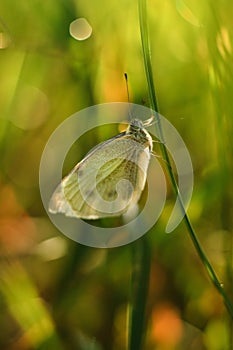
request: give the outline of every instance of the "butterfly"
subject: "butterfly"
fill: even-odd
[[[146,125],[150,125],[150,120],[143,122],[138,119],[132,119],[125,131],[101,143],[90,150],[87,154],[59,184],[52,195],[49,204],[49,212],[54,214],[57,213],[62,213],[66,216],[90,220],[94,220],[107,217],[119,216],[127,213],[137,205],[145,186],[149,162],[153,147],[152,138],[145,128]]]

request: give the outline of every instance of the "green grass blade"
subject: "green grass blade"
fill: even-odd
[[[174,191],[179,201],[181,210],[184,215],[184,220],[188,230],[189,234],[197,252],[212,282],[222,297],[229,314],[233,320],[233,306],[231,301],[224,289],[215,272],[212,266],[206,256],[204,251],[201,246],[187,214],[185,211],[183,204],[176,181],[175,176],[173,172],[170,160],[164,143],[161,143],[160,145],[163,156],[166,161],[167,169],[172,185]],[[151,108],[158,112],[159,112],[155,89],[153,81],[153,76],[151,60],[150,51],[149,38],[146,3],[146,0],[139,0],[139,19],[140,23],[141,39],[143,54],[143,58],[149,93]],[[163,139],[162,127],[160,121],[158,113],[157,116],[157,123],[156,125],[160,134],[160,138]]]
[[[146,235],[133,244],[133,267],[132,280],[133,300],[131,301],[129,327],[129,337],[128,350],[138,350],[142,349],[143,340],[145,332],[145,315],[147,296],[149,282],[150,262],[150,249]]]
[[[21,341],[28,346],[27,348],[37,350],[41,349],[46,350],[53,349],[60,350],[64,349],[57,333],[54,321],[42,299],[40,298],[37,290],[34,284],[27,274],[22,265],[17,261],[13,262],[3,261],[0,271],[0,291],[8,307],[11,314],[18,324],[22,332]]]

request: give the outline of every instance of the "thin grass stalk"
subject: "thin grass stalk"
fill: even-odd
[[[231,318],[233,319],[233,305],[231,301],[218,278],[213,268],[200,244],[194,229],[188,216],[185,210],[179,191],[178,187],[165,144],[162,142],[160,145],[161,151],[166,162],[165,162],[167,169],[172,185],[174,191],[178,199],[181,211],[184,216],[184,219],[188,232],[196,250],[213,284],[222,297],[227,310]],[[156,116],[157,120],[156,126],[161,139],[163,140],[163,132],[159,116],[159,111],[154,84],[152,67],[151,60],[150,45],[148,27],[147,15],[146,0],[139,0],[139,18],[141,38],[142,49],[143,53],[143,58],[148,88],[151,108],[156,112]]]
[[[144,236],[139,240],[138,240],[132,245],[132,249],[133,257],[132,287],[133,295],[130,308],[129,323],[129,327],[128,350],[138,350],[143,349],[143,342],[145,334],[145,326],[146,322],[145,318],[147,297],[149,281],[150,267],[151,257],[149,244],[146,236]]]

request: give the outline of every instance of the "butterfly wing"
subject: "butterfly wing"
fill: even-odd
[[[99,145],[89,152],[85,158],[79,163],[75,167],[68,176],[63,179],[61,183],[56,189],[50,201],[49,207],[49,211],[53,213],[63,213],[67,216],[76,217],[87,219],[96,219],[110,216],[118,216],[126,212],[131,207],[137,203],[145,186],[146,175],[150,157],[150,153],[148,147],[143,146],[140,142],[136,142],[127,135],[123,133]]]

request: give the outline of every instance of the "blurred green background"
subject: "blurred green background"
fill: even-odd
[[[41,202],[38,181],[39,164],[43,149],[50,135],[61,122],[77,111],[94,104],[117,101],[128,101],[123,72],[128,72],[131,102],[149,105],[141,48],[137,4],[133,1],[93,1],[49,0],[45,2],[36,0],[16,2],[3,0],[0,5],[0,206],[0,247],[1,251],[0,274],[0,348],[10,350],[49,349],[111,350],[126,349],[129,329],[127,322],[129,304],[133,296],[131,284],[132,261],[132,245],[107,250],[90,248],[75,243],[57,231],[48,218]],[[148,4],[153,70],[161,113],[178,129],[190,152],[194,168],[195,184],[192,201],[188,212],[202,245],[227,292],[233,301],[232,279],[232,197],[233,69],[233,29],[232,25],[233,5],[231,0],[196,2],[149,0]],[[232,324],[222,301],[205,272],[183,224],[170,234],[165,234],[164,230],[175,198],[170,192],[160,221],[146,234],[152,253],[149,291],[147,301],[147,323],[144,350],[224,350],[232,347]],[[80,17],[86,19],[92,28],[91,36],[85,40],[77,40],[70,35],[69,28],[71,22]],[[79,153],[84,155],[88,149],[82,148]],[[73,157],[73,165],[81,159]]]

